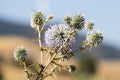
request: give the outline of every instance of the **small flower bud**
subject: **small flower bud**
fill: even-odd
[[[43,24],[43,23],[45,19],[45,18],[42,12],[38,11],[36,11],[32,14],[31,21],[31,27],[34,28],[38,27]]]
[[[76,71],[76,67],[74,65],[70,65],[68,69],[70,73],[71,72],[75,72]]]
[[[103,40],[103,36],[102,33],[98,32],[94,32],[90,33],[87,37],[87,45],[91,46],[89,47],[95,46],[96,48],[99,44],[100,46],[100,44]]]
[[[17,49],[16,47],[13,54],[16,61],[25,61],[25,60],[28,55],[28,53],[26,49],[24,49],[26,48],[22,46],[18,46]]]
[[[93,29],[94,23],[91,21],[87,21],[85,26],[87,31],[89,31]]]
[[[48,16],[48,20],[50,20],[54,18],[52,17],[54,16],[50,15]]]
[[[68,24],[70,24],[72,20],[73,19],[69,16],[65,16],[64,18],[64,22]]]
[[[72,20],[71,23],[72,27],[74,27],[76,29],[82,29],[84,27],[85,19],[82,15],[75,15]]]

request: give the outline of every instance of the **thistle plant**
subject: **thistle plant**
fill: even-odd
[[[83,15],[79,14],[72,17],[68,16],[68,15],[64,17],[64,23],[60,24],[56,24],[48,27],[46,27],[46,25],[52,18],[53,20],[53,16],[48,16],[48,17],[40,11],[34,11],[31,17],[31,27],[36,31],[38,35],[36,41],[37,39],[39,47],[40,53],[40,63],[35,65],[34,64],[28,65],[26,65],[26,61],[29,54],[26,48],[22,46],[18,46],[14,51],[14,56],[15,60],[21,63],[24,67],[28,80],[33,80],[31,79],[38,80],[43,80],[49,76],[54,75],[55,75],[55,71],[58,69],[61,70],[65,69],[69,71],[67,72],[74,72],[77,70],[75,66],[73,65],[63,65],[62,63],[66,61],[66,60],[68,61],[75,55],[75,51],[83,52],[84,51],[88,49],[91,49],[92,47],[96,47],[100,45],[103,40],[103,36],[102,33],[95,31],[96,32],[91,31],[93,30],[94,23],[91,21],[85,21],[85,19]],[[75,43],[76,41],[75,35],[78,34],[79,31],[82,31],[82,29],[85,29],[87,33],[86,35],[86,39],[81,42],[81,44],[78,48],[78,49],[74,51],[72,47],[77,45]],[[31,71],[30,70],[31,66],[32,68],[33,66],[38,68],[38,70],[34,73]],[[45,40],[45,44],[43,47],[42,42],[42,38]],[[43,56],[45,61],[46,60],[45,64],[44,62],[43,64]],[[44,56],[43,55],[43,54],[47,54],[45,55],[49,57],[48,58]],[[43,35],[44,33],[44,37],[42,37],[42,33]],[[35,74],[35,78],[34,76]]]

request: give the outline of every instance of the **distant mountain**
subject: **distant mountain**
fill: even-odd
[[[0,36],[3,35],[15,35],[22,36],[30,38],[34,38],[36,34],[35,33],[33,29],[29,27],[31,26],[29,25],[19,24],[8,22],[4,20],[0,20]],[[96,52],[98,56],[98,58],[99,58],[102,59],[100,58],[107,59],[120,59],[120,50],[119,50],[114,47],[109,45],[103,44],[102,46],[94,50],[94,52]]]
[[[96,54],[100,55],[101,58],[104,58],[107,59],[105,58],[110,59],[120,59],[120,50],[110,45],[104,44],[100,47],[99,47],[96,49],[98,53]]]
[[[30,29],[30,25],[26,25],[13,23],[8,22],[4,20],[0,20],[0,35],[16,35],[23,36],[31,38],[33,38],[35,35],[34,31],[31,27]]]

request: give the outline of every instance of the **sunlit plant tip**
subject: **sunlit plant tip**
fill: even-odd
[[[103,36],[101,32],[94,32],[90,33],[87,37],[87,40],[86,41],[88,46],[92,47],[93,46],[97,47],[97,46],[101,45],[100,44],[103,40]]]
[[[71,26],[75,28],[75,29],[79,29],[80,30],[84,28],[85,18],[82,16],[84,15],[78,14],[74,16],[71,22]]]
[[[86,30],[89,31],[93,29],[94,23],[93,21],[87,21],[85,25]]]
[[[31,27],[34,28],[41,26],[44,22],[45,21],[45,17],[43,13],[40,11],[34,11],[31,17]]]

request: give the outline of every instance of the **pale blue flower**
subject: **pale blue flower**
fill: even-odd
[[[62,24],[57,24],[59,25],[54,25],[49,28],[48,29],[45,33],[45,40],[46,44],[48,47],[58,49],[61,45],[62,47],[63,41],[64,43],[67,38],[69,34],[67,33],[70,33],[71,29],[68,25]],[[68,47],[72,47],[72,46],[75,41],[74,35],[72,34],[66,43],[66,44]]]

